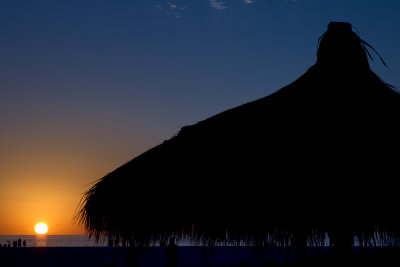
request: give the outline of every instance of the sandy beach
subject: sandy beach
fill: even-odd
[[[179,261],[178,266],[191,266],[195,267],[206,266],[210,267],[217,266],[266,266],[286,264],[289,265],[294,265],[294,256],[295,250],[291,248],[284,248],[220,247],[179,247],[178,256]],[[26,266],[35,267],[47,267],[81,266],[90,267],[105,266],[104,259],[107,252],[105,247],[40,247],[36,248],[0,248],[0,267]],[[351,263],[355,264],[360,262],[379,263],[380,267],[399,260],[397,259],[400,251],[399,247],[378,247],[366,249],[353,248]],[[152,248],[143,248],[137,249],[137,266],[166,266],[166,254],[164,248],[154,247]],[[309,248],[306,253],[301,253],[302,260],[311,261],[317,266],[322,263],[331,263],[335,258],[333,248],[319,247],[321,248]],[[116,267],[133,266],[126,263],[128,249],[122,247],[113,249],[113,253]]]
[[[39,266],[79,266],[104,266],[103,259],[103,248],[97,247],[30,247],[26,248],[0,248],[0,267],[26,266],[30,266],[34,267]],[[118,254],[123,251],[122,250],[117,252]]]

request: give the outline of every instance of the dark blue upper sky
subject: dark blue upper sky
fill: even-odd
[[[13,201],[4,192],[10,189],[10,177],[22,181],[36,177],[52,163],[64,173],[75,173],[71,177],[76,195],[86,189],[84,185],[105,174],[144,151],[177,133],[182,126],[194,123],[224,110],[267,95],[294,81],[315,62],[318,38],[326,29],[330,21],[349,21],[363,39],[375,47],[390,67],[390,72],[376,59],[371,67],[385,80],[400,86],[400,1],[394,0],[221,0],[100,0],[36,1],[2,0],[0,4],[0,121],[2,129],[0,133],[0,193],[6,202]],[[52,174],[45,174],[61,183],[67,178]],[[29,168],[30,174],[16,171]]]

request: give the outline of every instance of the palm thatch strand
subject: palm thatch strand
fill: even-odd
[[[98,239],[104,237],[129,245],[146,245],[173,236],[201,243],[238,244],[242,242],[254,244],[282,244],[300,246],[306,244],[322,244],[327,235],[330,242],[338,246],[353,243],[354,237],[361,246],[377,243],[390,244],[397,242],[400,222],[397,217],[400,138],[400,94],[378,77],[370,68],[368,60],[368,44],[360,39],[348,23],[332,22],[320,40],[316,63],[296,81],[268,96],[223,112],[190,126],[183,127],[176,136],[140,155],[102,178],[84,195],[77,216],[90,235]]]

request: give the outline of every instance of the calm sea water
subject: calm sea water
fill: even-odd
[[[102,246],[106,246],[106,242],[102,242],[96,243],[93,239],[89,241],[89,237],[86,235],[0,235],[0,244],[2,247],[10,242],[12,247],[12,242],[19,239],[26,240],[27,247],[87,247]]]

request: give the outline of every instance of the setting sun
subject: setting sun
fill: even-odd
[[[35,232],[38,234],[46,234],[48,230],[48,226],[44,223],[39,223],[37,224],[36,224],[35,228]]]

